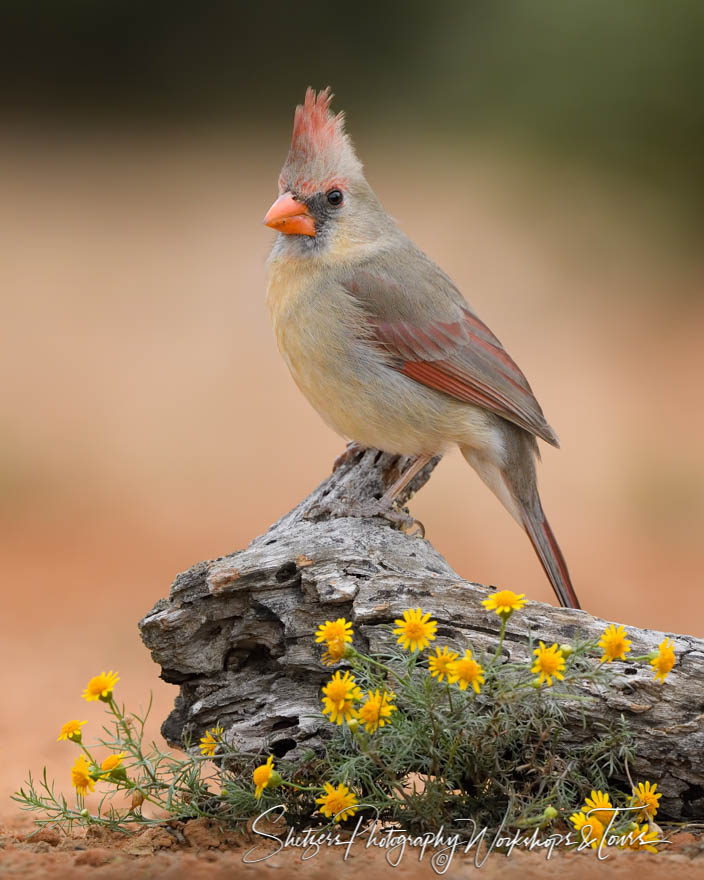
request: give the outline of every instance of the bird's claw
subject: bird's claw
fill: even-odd
[[[416,537],[425,538],[425,528],[423,523],[415,518],[408,516],[410,523],[408,529],[404,528],[402,530],[410,537]]]

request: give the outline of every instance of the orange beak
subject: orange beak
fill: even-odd
[[[281,195],[273,204],[264,218],[264,224],[285,234],[299,234],[311,236],[315,236],[316,232],[314,220],[305,204],[295,200],[291,193],[287,192]]]

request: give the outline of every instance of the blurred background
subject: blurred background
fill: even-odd
[[[98,721],[100,709],[79,699],[88,678],[106,668],[120,671],[119,694],[135,707],[155,691],[155,729],[175,698],[139,641],[136,625],[181,569],[244,546],[321,481],[345,444],[327,429],[297,391],[276,350],[264,303],[264,262],[274,234],[261,224],[288,148],[293,111],[308,85],[333,87],[375,190],[405,231],[451,275],[523,369],[563,443],[560,451],[543,447],[542,496],[586,610],[608,619],[704,637],[704,491],[702,382],[704,367],[704,3],[585,0],[489,2],[235,3],[15,2],[2,5],[0,71],[0,541],[2,568],[0,741],[7,759],[0,765],[0,800],[45,762],[65,790],[73,752],[54,740],[69,717]],[[527,539],[457,454],[449,454],[411,507],[432,541],[464,577],[553,602],[552,593]]]

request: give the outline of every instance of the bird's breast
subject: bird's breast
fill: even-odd
[[[438,452],[451,443],[466,440],[469,422],[479,419],[483,428],[485,415],[474,407],[421,385],[400,373],[389,364],[386,354],[370,338],[366,315],[343,288],[321,275],[304,275],[297,267],[273,264],[267,294],[267,300],[279,349],[299,389],[328,424],[338,433],[363,445],[409,455]]]
[[[363,333],[364,318],[358,307],[342,289],[319,278],[302,276],[294,267],[274,267],[267,294],[267,300],[278,346],[299,388],[328,422],[332,420],[341,398],[348,398],[364,369],[362,361],[369,358],[369,353],[359,338]]]

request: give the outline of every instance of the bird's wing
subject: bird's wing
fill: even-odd
[[[409,255],[411,262],[395,261],[394,265],[368,266],[351,271],[342,281],[343,287],[364,309],[369,325],[371,338],[387,352],[391,366],[419,383],[490,411],[520,426],[554,446],[559,446],[558,438],[548,423],[525,377],[494,335],[473,312],[447,276],[426,258],[417,252]],[[409,297],[409,285],[413,285],[413,295]]]

